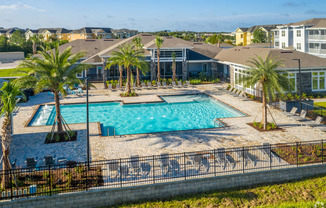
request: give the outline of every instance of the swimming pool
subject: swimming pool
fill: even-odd
[[[121,135],[149,133],[175,131],[197,129],[213,128],[217,126],[213,119],[219,118],[240,117],[245,115],[229,106],[210,97],[205,94],[198,94],[196,95],[160,96],[164,102],[156,103],[132,104],[123,104],[119,102],[91,103],[89,107],[90,122],[101,122],[102,136],[113,135]],[[86,123],[86,104],[68,104],[61,106],[61,112],[63,117],[68,124],[81,123]],[[52,125],[55,118],[55,109],[53,105],[46,105],[40,107],[30,122],[29,126],[35,126]]]

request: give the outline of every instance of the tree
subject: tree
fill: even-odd
[[[22,95],[24,96],[22,92],[20,90],[17,84],[16,84],[12,82],[5,82],[1,88],[0,95],[1,110],[0,113],[1,116],[5,116],[2,125],[2,130],[1,134],[2,138],[2,149],[3,155],[2,159],[3,163],[3,167],[2,170],[7,172],[10,168],[10,164],[9,155],[10,147],[12,140],[12,114],[17,105],[17,96]],[[4,174],[2,177],[2,183],[1,185],[3,189],[9,187],[10,180],[8,174]]]
[[[220,47],[220,44],[223,40],[223,36],[220,32],[220,34],[216,35],[218,34],[215,34],[207,38],[206,41],[207,42],[213,45],[217,44],[217,47]]]
[[[266,34],[262,29],[258,28],[259,29],[254,30],[253,35],[253,42],[256,43],[265,43],[267,40]]]
[[[120,47],[119,46],[119,51],[113,51],[110,58],[108,59],[108,63],[106,67],[109,68],[113,65],[125,66],[124,67],[127,71],[126,92],[127,95],[131,94],[131,67],[135,67],[142,68],[147,64],[144,57],[141,53],[140,51],[135,49],[135,45],[129,44],[125,44]]]
[[[172,63],[172,69],[173,75],[172,80],[175,81],[176,79],[176,53],[174,52],[170,55],[172,55],[173,62]]]
[[[0,50],[1,52],[5,52],[8,51],[8,38],[4,35],[0,35]]]
[[[10,39],[10,42],[18,45],[22,45],[24,41],[25,42],[26,40],[25,35],[21,30],[17,30],[15,31],[14,31]]]
[[[79,60],[85,57],[86,53],[81,52],[74,54],[71,53],[71,47],[66,48],[63,52],[59,52],[59,44],[56,44],[55,49],[48,51],[42,47],[42,51],[38,51],[39,56],[35,56],[29,59],[22,61],[19,67],[28,69],[29,73],[17,80],[18,83],[26,87],[35,88],[36,92],[40,92],[44,89],[48,89],[54,93],[57,126],[58,134],[62,134],[64,133],[61,114],[60,107],[60,100],[59,98],[60,94],[66,94],[66,90],[62,87],[67,84],[71,85],[75,83],[81,83],[81,80],[76,77],[76,74],[81,72],[89,68],[89,65],[77,63]]]
[[[248,75],[239,80],[243,85],[245,87],[255,87],[255,85],[261,88],[263,95],[263,104],[262,119],[261,123],[265,131],[267,128],[267,101],[275,98],[277,93],[281,94],[286,91],[293,89],[293,83],[290,82],[288,78],[282,75],[287,72],[280,70],[276,70],[282,65],[282,61],[278,60],[277,58],[273,58],[268,55],[265,60],[258,56],[249,60],[249,64],[253,66],[252,68],[248,70]]]
[[[40,42],[40,40],[38,36],[39,35],[35,35],[31,37],[30,36],[30,40],[31,40],[33,45],[32,46],[33,53],[35,56],[37,49],[37,44],[41,43]]]
[[[162,47],[164,40],[161,36],[156,36],[155,43],[157,47],[157,65],[158,63],[157,71],[158,69],[157,75],[157,79],[159,83],[160,81],[160,74],[161,76],[160,69],[160,48]]]
[[[133,39],[133,43],[135,44],[137,50],[140,50],[138,51],[143,52],[143,48],[142,39],[141,37],[137,37]],[[140,84],[140,80],[139,69],[137,66],[136,71],[136,85],[139,86]]]

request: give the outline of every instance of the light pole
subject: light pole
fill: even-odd
[[[86,81],[86,105],[87,127],[86,132],[87,130],[87,159],[88,169],[90,166],[90,154],[89,137],[89,96],[88,92],[89,86],[89,78],[87,74]]]
[[[299,112],[301,112],[301,97],[302,99],[301,94],[301,60],[299,59],[293,59],[291,60],[298,61],[299,76],[299,90],[298,88],[300,98],[299,99]]]

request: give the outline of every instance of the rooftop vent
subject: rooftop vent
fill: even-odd
[[[168,39],[172,39],[174,37],[168,36],[164,38]]]
[[[283,50],[285,51],[281,51],[281,53],[293,53],[293,51],[287,50]]]
[[[197,45],[202,45],[204,43],[200,42],[195,42],[192,44]]]
[[[97,41],[94,39],[85,39],[85,41],[91,42],[92,41]]]
[[[112,39],[104,39],[104,41],[115,41]]]
[[[242,49],[250,49],[250,47],[242,47]]]

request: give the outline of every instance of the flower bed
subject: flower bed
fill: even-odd
[[[53,137],[51,140],[52,133],[48,133],[46,137],[45,144],[52,143],[67,142],[72,141],[76,141],[77,139],[77,131],[69,131],[60,134],[56,132],[53,133]],[[69,137],[68,135],[69,133]]]

